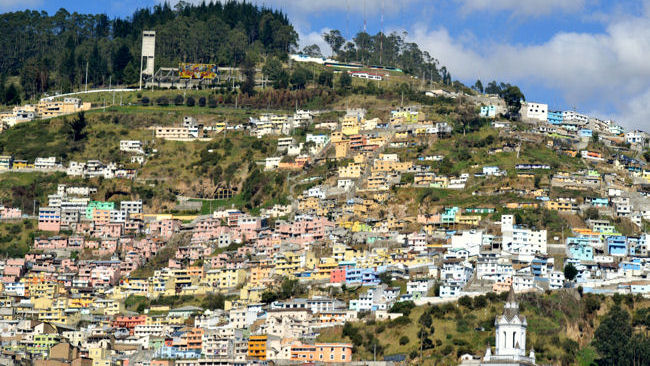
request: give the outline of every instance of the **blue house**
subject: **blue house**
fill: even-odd
[[[609,199],[607,198],[596,197],[594,198],[586,198],[585,201],[595,207],[608,207],[609,205]]]
[[[496,107],[497,106],[491,105],[487,106],[483,106],[481,107],[480,116],[483,117],[492,118],[496,117],[496,112],[497,114]]]
[[[580,129],[578,132],[578,133],[580,137],[584,137],[591,138],[593,135],[593,131],[590,129]]]
[[[549,111],[548,114],[547,119],[548,123],[555,125],[559,125],[563,123],[563,112],[561,111]]]
[[[619,263],[619,268],[623,271],[641,271],[642,267],[642,266],[641,262],[639,258],[636,258],[631,261],[624,261]]]
[[[375,285],[380,283],[379,279],[378,274],[375,270],[368,268],[349,268],[346,272],[346,285],[362,284],[363,285]]]
[[[572,244],[568,246],[568,254],[570,258],[575,259],[582,261],[593,261],[594,255],[593,247],[583,244]]]
[[[607,252],[611,255],[624,256],[628,254],[627,247],[627,238],[624,236],[611,236],[606,238]]]
[[[546,258],[535,257],[531,263],[531,273],[536,277],[540,277],[545,273],[543,269],[547,267],[548,261]]]

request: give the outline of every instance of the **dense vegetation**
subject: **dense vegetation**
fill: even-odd
[[[297,44],[298,35],[283,13],[243,2],[229,1],[224,4],[219,1],[194,5],[180,1],[172,9],[168,3],[137,10],[131,17],[124,19],[110,19],[104,14],[95,15],[71,13],[64,9],[51,16],[45,12],[29,11],[6,13],[0,16],[0,75],[19,75],[25,95],[29,97],[51,90],[64,91],[73,89],[84,83],[86,66],[88,67],[88,81],[93,85],[108,85],[110,77],[112,84],[136,82],[138,76],[141,35],[143,30],[155,30],[157,34],[156,56],[158,65],[175,66],[179,62],[208,62],[235,67],[241,64],[247,51],[284,58],[289,50]]]
[[[361,62],[367,65],[383,65],[400,68],[407,72],[435,82],[441,81],[449,86],[452,82],[451,75],[445,66],[438,69],[439,62],[426,51],[422,51],[416,43],[408,42],[396,32],[386,35],[382,31],[373,36],[365,32],[359,32],[352,40],[346,40],[339,30],[332,30],[322,36],[328,44],[338,60],[346,62]],[[317,45],[306,46],[303,52],[312,56],[321,56],[321,52]]]

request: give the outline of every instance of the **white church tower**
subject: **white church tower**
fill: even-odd
[[[527,365],[525,366],[535,365],[535,356],[533,350],[526,358],[526,336],[527,322],[525,317],[519,313],[519,307],[516,301],[513,288],[511,287],[502,315],[497,317],[495,321],[496,331],[495,348],[494,355],[488,346],[485,356],[481,365]]]

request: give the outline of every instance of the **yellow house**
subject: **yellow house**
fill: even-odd
[[[408,139],[409,134],[407,131],[403,131],[401,132],[396,132],[395,135],[395,139],[400,140],[404,140]]]
[[[293,274],[301,268],[304,257],[305,258],[303,253],[296,251],[286,251],[288,252],[278,253],[274,254],[275,273],[279,275],[288,276],[293,276]]]
[[[341,133],[345,135],[354,135],[359,133],[360,129],[360,123],[357,117],[358,116],[347,116],[341,119]]]
[[[337,142],[334,142],[335,148],[335,158],[338,160],[346,158],[350,150],[349,148],[350,146],[349,141],[341,141]]]
[[[457,215],[456,218],[457,223],[467,225],[478,226],[481,220],[481,216],[479,215]]]
[[[242,269],[236,269],[222,268],[220,269],[215,269],[207,271],[205,277],[204,282],[213,288],[223,290],[230,289],[235,287],[246,280],[246,271]]]
[[[29,281],[27,286],[29,293],[30,298],[53,298],[59,294],[59,289],[60,285],[56,282],[50,281],[40,281],[37,279],[32,280],[34,281]]]
[[[373,170],[379,172],[405,172],[413,167],[413,163],[409,161],[407,162],[402,162],[398,161],[375,159],[373,166]]]
[[[250,269],[250,277],[248,283],[252,285],[256,285],[260,283],[265,280],[269,279],[271,276],[273,267],[266,265],[258,265]]]
[[[338,262],[334,260],[334,259],[330,257],[322,258],[317,267],[317,271],[314,276],[314,279],[319,280],[330,280],[332,270],[337,269],[338,267]]]
[[[340,142],[346,139],[342,132],[338,131],[337,131],[330,133],[330,141],[335,144],[336,143]]]
[[[372,145],[383,146],[386,142],[386,138],[383,136],[378,136],[374,137],[370,137],[367,139],[367,143],[368,145]]]
[[[545,202],[546,208],[550,210],[555,210],[561,212],[572,212],[577,210],[577,205],[574,199],[568,199],[558,198],[558,199]]]
[[[250,284],[245,285],[240,291],[240,300],[246,301],[249,303],[257,303],[261,302],[262,295],[267,289],[266,287],[258,286],[254,286]]]
[[[338,169],[338,173],[340,178],[359,178],[362,176],[363,166],[361,163],[358,163],[354,162],[347,165],[348,166],[340,167]]]
[[[92,361],[92,366],[110,366],[111,362],[109,356],[109,350],[105,348],[98,347],[96,348],[88,348],[88,356]]]

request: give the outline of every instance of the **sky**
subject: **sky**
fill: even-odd
[[[387,32],[406,32],[408,40],[417,43],[448,68],[453,78],[471,86],[478,78],[486,85],[491,79],[519,85],[529,101],[549,104],[549,110],[573,109],[603,119],[613,119],[628,128],[650,130],[650,17],[650,0],[364,0],[247,0],[254,3],[281,9],[286,12],[300,35],[300,46],[318,44],[327,55],[330,51],[322,39],[321,34],[330,29],[338,29],[346,36],[352,36],[366,27],[368,33]],[[129,15],[137,8],[151,6],[162,0],[107,0],[100,2],[81,0],[0,0],[0,11],[22,10],[26,8],[42,10],[52,13],[61,7],[78,12],[103,12],[112,17]]]

